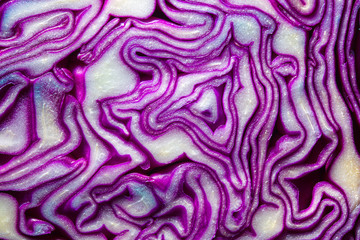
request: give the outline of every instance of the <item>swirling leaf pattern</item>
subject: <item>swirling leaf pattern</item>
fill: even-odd
[[[107,1],[69,0],[8,0],[0,3],[0,213],[0,239],[95,239],[189,240],[302,239],[360,239],[359,223],[360,203],[360,150],[359,35],[359,1],[299,0],[236,1],[232,0],[111,0]]]

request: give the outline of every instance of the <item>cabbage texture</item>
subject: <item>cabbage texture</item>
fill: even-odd
[[[269,239],[290,240],[360,240],[360,0],[1,0],[0,5],[0,240],[265,240]]]

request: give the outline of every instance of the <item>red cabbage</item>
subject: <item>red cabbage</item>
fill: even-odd
[[[3,0],[0,6],[0,239],[13,240],[25,239],[160,240],[331,239],[360,240],[360,31],[360,0],[111,0]]]

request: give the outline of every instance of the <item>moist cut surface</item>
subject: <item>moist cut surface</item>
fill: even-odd
[[[360,95],[359,90],[360,68],[359,1],[354,0],[102,0],[5,0],[0,2],[0,240],[169,240],[332,239],[360,240]]]

